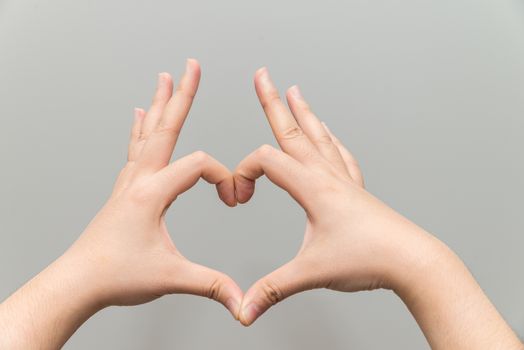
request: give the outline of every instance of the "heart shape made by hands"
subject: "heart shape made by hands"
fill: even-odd
[[[346,291],[387,287],[388,281],[384,277],[384,262],[379,259],[369,260],[370,254],[386,254],[378,251],[387,241],[373,225],[362,225],[381,220],[365,220],[371,213],[384,212],[391,216],[391,210],[363,189],[362,174],[353,156],[311,110],[296,85],[286,92],[289,109],[282,102],[266,68],[259,69],[254,76],[256,92],[281,150],[264,144],[240,162],[233,173],[219,162],[203,152],[197,152],[170,163],[172,153],[197,91],[201,72],[197,61],[189,59],[185,71],[174,94],[172,78],[166,73],[160,73],[157,89],[149,110],[136,109],[126,165],[119,176],[110,200],[71,249],[89,252],[89,259],[102,262],[103,268],[96,274],[110,282],[102,287],[105,304],[127,305],[143,303],[166,294],[185,293],[206,296],[219,301],[244,325],[249,325],[271,306],[291,295],[308,289],[323,288]],[[219,197],[229,206],[247,202],[254,193],[256,179],[265,174],[272,182],[289,193],[306,212],[307,221],[304,239],[298,254],[291,261],[254,283],[245,294],[230,277],[220,272],[189,261],[179,252],[168,233],[164,218],[166,211],[177,196],[189,189],[201,178],[216,185]]]

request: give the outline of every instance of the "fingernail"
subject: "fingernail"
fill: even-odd
[[[158,75],[157,88],[161,87],[163,84],[165,80],[165,74],[167,73],[161,72],[163,73],[158,73]]]
[[[269,76],[267,67],[261,67],[257,72],[259,77],[265,79],[269,80]]]
[[[134,110],[134,117],[136,121],[140,116],[140,109],[135,107]]]
[[[242,309],[242,317],[243,319],[245,324],[249,325],[253,323],[260,315],[261,311],[258,305],[252,303]]]
[[[238,320],[239,308],[239,304],[233,298],[229,298],[226,302],[226,307],[230,312],[235,319]]]
[[[259,67],[258,72],[259,74],[263,74],[267,73],[267,67],[264,66],[260,68]]]
[[[190,72],[192,69],[192,67],[190,63],[191,59],[192,58],[187,58],[186,61],[186,72]]]
[[[290,90],[291,94],[296,98],[302,100],[303,100],[303,97],[299,88],[297,85],[295,85],[290,88]]]

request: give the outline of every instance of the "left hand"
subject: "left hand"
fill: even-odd
[[[167,209],[177,196],[189,189],[202,177],[208,182],[216,185],[219,197],[229,206],[236,206],[232,174],[226,167],[205,153],[198,151],[169,164],[177,139],[197,91],[200,77],[200,68],[198,62],[190,59],[187,63],[186,71],[173,95],[173,81],[168,73],[160,73],[157,90],[148,113],[137,108],[129,149],[128,161],[118,178],[111,197],[78,240],[65,255],[82,264],[89,264],[92,277],[91,285],[96,286],[96,298],[106,305],[129,305],[145,303],[166,294],[185,293],[209,297],[223,304],[236,317],[243,293],[234,281],[223,273],[191,262],[179,252],[169,235],[164,218]]]
[[[225,274],[189,261],[178,251],[168,232],[164,218],[169,206],[179,195],[193,186],[201,178],[216,185],[219,197],[229,206],[236,206],[233,176],[226,167],[203,152],[199,151],[170,163],[172,153],[198,87],[201,69],[195,60],[188,60],[186,70],[174,95],[172,78],[166,73],[160,74],[156,93],[148,113],[137,108],[129,148],[128,161],[117,179],[112,195],[76,242],[58,259],[18,290],[0,305],[0,349],[59,349],[82,323],[102,308],[112,305],[134,305],[148,302],[166,294],[185,293],[209,297],[221,303],[237,318],[243,293],[234,281]]]

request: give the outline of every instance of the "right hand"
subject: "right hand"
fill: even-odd
[[[295,85],[286,94],[290,111],[283,103],[269,76],[267,69],[263,68],[256,72],[255,81],[256,91],[274,134],[282,150],[264,145],[241,161],[234,174],[237,199],[241,204],[247,202],[254,193],[255,180],[264,174],[274,183],[284,189],[304,208],[307,218],[304,240],[296,257],[283,266],[256,282],[245,294],[240,313],[240,321],[245,325],[249,325],[272,305],[296,293],[315,288],[326,288],[346,292],[384,288],[399,288],[435,256],[433,248],[439,244],[437,240],[395,212],[364,189],[362,173],[354,157],[313,113]]]

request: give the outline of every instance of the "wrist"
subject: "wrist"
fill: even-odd
[[[413,224],[415,227],[404,232],[409,237],[410,243],[398,248],[400,252],[391,286],[393,291],[400,297],[415,318],[432,347],[436,349],[463,348],[488,349],[498,348],[511,349],[522,349],[522,345],[511,329],[493,306],[461,259],[448,247],[436,238]]]
[[[448,275],[452,273],[468,273],[462,262],[448,246],[415,224],[400,216],[383,227],[388,227],[384,267],[384,278],[386,285],[404,300],[417,293],[419,287],[433,283],[440,276]]]
[[[0,338],[0,348],[19,349],[37,348],[42,349],[53,349],[60,348],[75,331],[83,323],[95,313],[104,307],[93,284],[93,273],[88,264],[83,264],[76,254],[72,254],[68,251],[18,290],[0,305],[0,324],[3,334]]]
[[[104,288],[100,278],[101,274],[97,269],[93,260],[86,254],[82,253],[73,246],[41,273],[43,276],[43,283],[48,286],[52,293],[67,300],[69,304],[81,314],[88,318],[108,305],[104,302],[103,294]]]

